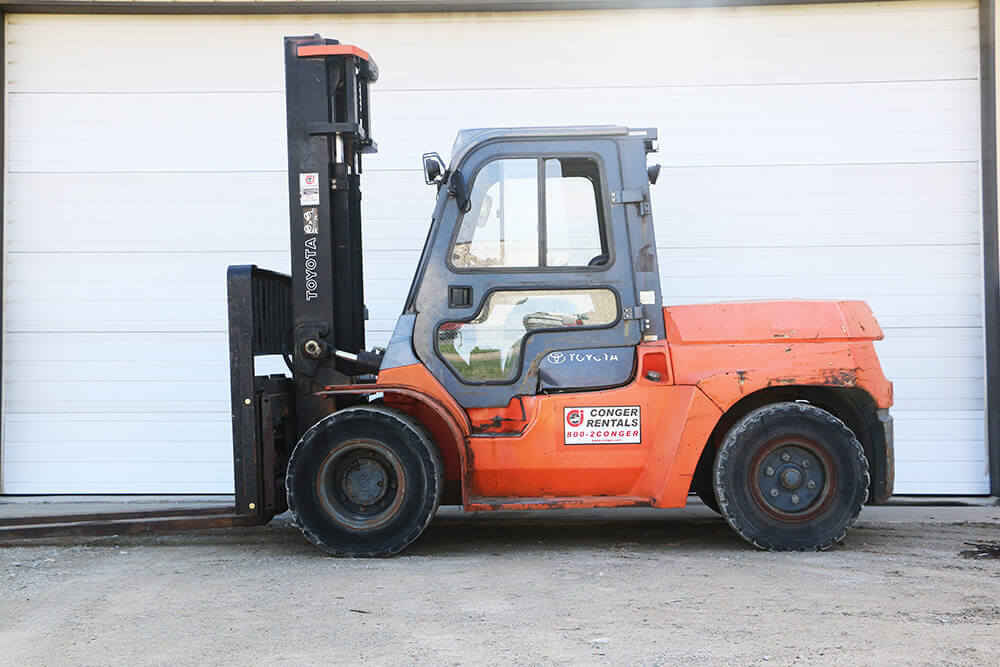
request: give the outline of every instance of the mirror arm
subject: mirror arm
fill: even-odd
[[[442,188],[447,182],[450,176],[451,172],[446,170],[436,182],[435,184],[436,186],[437,192],[440,192]]]

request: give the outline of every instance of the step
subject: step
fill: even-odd
[[[562,497],[471,497],[466,507],[466,511],[483,511],[553,509],[572,509],[626,507],[652,507],[653,499],[633,496],[564,496]]]

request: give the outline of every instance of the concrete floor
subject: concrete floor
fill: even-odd
[[[824,553],[776,554],[753,550],[733,534],[724,521],[700,504],[681,510],[621,510],[467,515],[446,507],[419,541],[401,555],[387,560],[341,560],[327,557],[310,545],[283,516],[264,527],[166,535],[0,541],[0,664],[154,664],[271,662],[285,664],[431,663],[518,664],[672,664],[677,662],[760,664],[997,664],[1000,660],[1000,560],[961,557],[966,541],[1000,542],[1000,506],[974,498],[971,504],[940,506],[909,504],[865,509],[846,544]],[[0,514],[63,511],[66,503],[88,512],[95,504],[64,498],[44,503],[6,498],[0,505]],[[177,499],[132,499],[131,506],[176,505]]]

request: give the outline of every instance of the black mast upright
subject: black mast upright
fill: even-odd
[[[378,69],[367,53],[358,48],[317,36],[285,38],[286,105],[288,141],[288,169],[292,270],[293,331],[291,340],[295,382],[300,392],[307,393],[331,385],[351,383],[360,372],[353,362],[335,357],[334,350],[355,354],[364,349],[364,324],[366,317],[363,288],[360,191],[361,155],[377,150],[370,133],[368,86],[377,79]],[[302,431],[336,408],[329,399],[301,397],[298,403],[298,422]]]

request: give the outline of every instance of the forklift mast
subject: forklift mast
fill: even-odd
[[[284,511],[284,471],[293,447],[305,431],[326,416],[360,399],[351,396],[318,394],[325,388],[359,383],[377,369],[382,357],[365,351],[360,192],[362,155],[377,150],[370,133],[368,86],[377,79],[377,68],[365,51],[336,41],[315,36],[284,38],[285,57],[291,276],[248,266],[230,266],[228,273],[230,357],[236,513],[267,516]],[[257,375],[256,356],[283,355],[293,377]]]
[[[292,328],[286,352],[291,358],[295,384],[300,394],[297,407],[300,432],[337,408],[330,399],[311,396],[317,388],[355,383],[359,375],[378,369],[372,354],[365,353],[364,326],[368,314],[364,304],[360,178],[363,154],[377,151],[371,136],[369,85],[377,80],[378,70],[368,53],[358,48],[317,36],[285,38],[286,106],[288,147],[288,171],[292,290],[291,296]]]

